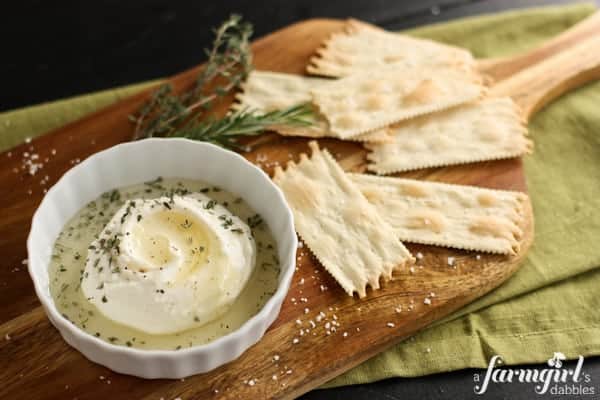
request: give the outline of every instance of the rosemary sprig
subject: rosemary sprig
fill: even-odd
[[[209,142],[225,147],[244,149],[236,143],[241,136],[253,136],[277,125],[307,126],[312,124],[314,120],[313,108],[308,104],[302,104],[282,110],[273,111],[260,115],[248,110],[243,110],[231,113],[221,119],[200,120],[210,109],[216,99],[232,92],[245,80],[252,68],[252,56],[249,41],[252,31],[252,25],[243,21],[239,15],[233,15],[216,30],[212,50],[205,50],[208,59],[205,68],[200,72],[192,89],[180,95],[173,94],[171,84],[165,84],[158,88],[147,103],[134,115],[129,118],[135,125],[134,139],[139,139],[156,136],[169,137],[180,137]],[[220,78],[224,83],[216,87],[213,92],[207,94],[207,88],[216,78]]]
[[[205,141],[225,147],[241,150],[245,149],[236,142],[239,138],[245,136],[254,136],[277,125],[283,125],[308,126],[314,123],[314,117],[313,110],[310,104],[306,103],[288,108],[288,109],[272,111],[264,114],[258,114],[254,113],[250,110],[240,110],[230,114],[220,119],[211,119],[199,122],[197,121],[189,123],[180,129],[174,132],[171,136],[182,137],[195,140]]]
[[[175,131],[179,125],[195,112],[208,110],[216,98],[226,95],[239,86],[247,76],[252,68],[252,57],[249,40],[252,34],[252,25],[243,21],[240,15],[232,15],[219,28],[214,31],[215,37],[211,50],[205,50],[208,57],[205,68],[200,72],[192,89],[180,95],[175,95],[170,84],[161,85],[153,94],[150,100],[134,115],[130,116],[130,120],[135,124],[134,140],[148,137],[168,135]],[[220,77],[225,82],[220,86],[216,87],[212,93],[205,94],[208,84]]]

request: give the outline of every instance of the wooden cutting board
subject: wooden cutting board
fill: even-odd
[[[0,155],[0,299],[0,398],[159,399],[251,398],[293,398],[316,387],[456,310],[498,286],[517,270],[533,239],[533,219],[526,221],[526,232],[521,253],[513,257],[482,255],[477,259],[476,253],[415,245],[408,246],[413,253],[420,252],[424,255],[412,272],[398,274],[397,279],[361,300],[348,297],[304,247],[299,249],[296,275],[279,317],[262,340],[235,361],[210,373],[179,380],[144,380],[114,373],[89,361],[67,345],[46,318],[37,300],[22,260],[26,258],[25,243],[32,215],[43,195],[43,189],[51,185],[76,162],[100,150],[130,139],[132,131],[126,117],[135,111],[149,95],[146,90],[87,117]],[[600,75],[596,53],[587,43],[571,48],[591,36],[598,45],[600,18],[595,16],[532,52],[515,58],[481,62],[481,69],[501,81],[491,91],[513,96],[524,108],[528,116],[545,103],[565,91]],[[342,21],[318,19],[299,23],[257,40],[253,46],[256,68],[301,74],[308,59],[323,40],[342,26]],[[527,191],[521,159],[513,159],[410,172],[401,176],[494,188]],[[255,150],[244,155],[254,163],[258,160],[269,174],[275,162],[283,162],[307,150],[307,140],[269,134],[257,139]],[[363,171],[365,164],[364,151],[358,144],[322,139],[321,146],[328,148],[346,170]],[[32,177],[21,169],[24,152],[36,152],[42,160],[48,159],[41,171]],[[190,85],[199,70],[195,68],[171,79],[178,91]],[[310,334],[301,336],[297,318],[306,326],[311,319],[318,325]],[[334,321],[337,331],[327,335],[325,325]],[[448,266],[448,257],[455,257],[454,266]],[[425,297],[431,297],[431,305],[424,304]],[[568,47],[568,51],[549,58]],[[316,323],[320,313],[326,316]],[[535,67],[524,69],[542,60]]]

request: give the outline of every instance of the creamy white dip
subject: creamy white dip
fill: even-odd
[[[248,225],[222,205],[200,193],[150,199],[132,199],[124,203],[89,248],[85,270],[87,277],[82,282],[83,293],[108,319],[153,335],[175,333],[206,324],[225,313],[241,292],[254,268],[256,247]]]
[[[276,289],[279,275],[279,263],[274,239],[265,223],[242,199],[233,194],[199,181],[171,179],[158,180],[109,191],[88,204],[66,224],[56,241],[50,267],[50,291],[57,307],[63,316],[86,332],[114,344],[150,349],[176,349],[207,343],[238,328],[260,310]]]

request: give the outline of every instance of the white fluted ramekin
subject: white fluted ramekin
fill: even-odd
[[[249,347],[257,342],[276,318],[290,285],[295,266],[295,255],[297,243],[292,214],[281,191],[275,186],[266,174],[239,155],[210,144],[181,139],[147,139],[140,141],[121,144],[95,154],[71,169],[49,190],[34,215],[27,243],[29,270],[37,294],[50,320],[67,342],[91,360],[118,372],[145,378],[180,378],[208,371],[237,358]],[[238,329],[208,344],[180,350],[145,350],[113,345],[85,332],[65,319],[57,309],[49,291],[49,266],[54,242],[67,221],[84,206],[108,190],[152,180],[158,177],[202,180],[241,196],[266,222],[276,240],[281,267],[278,288],[261,310]]]

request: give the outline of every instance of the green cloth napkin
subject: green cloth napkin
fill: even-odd
[[[600,237],[600,150],[600,83],[594,83],[565,96],[536,115],[530,125],[530,131],[536,147],[533,155],[525,158],[525,166],[535,217],[535,242],[522,268],[504,285],[427,330],[377,356],[330,382],[327,387],[368,382],[394,376],[417,376],[472,367],[485,368],[491,356],[499,353],[507,364],[546,362],[557,350],[569,357],[600,355],[600,268],[600,250],[597,242]],[[409,31],[413,34],[467,47],[478,57],[493,57],[511,55],[535,46],[581,20],[594,11],[592,4],[523,10],[461,20]],[[135,92],[150,84],[145,83],[0,114],[0,150],[5,150],[29,137],[34,137]]]

